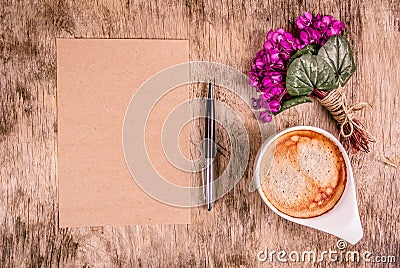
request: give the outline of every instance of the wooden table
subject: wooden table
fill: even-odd
[[[291,223],[279,217],[266,207],[256,193],[250,194],[247,189],[252,172],[251,167],[235,189],[217,202],[213,213],[208,213],[203,209],[193,209],[192,225],[98,227],[58,229],[57,162],[56,52],[55,37],[74,38],[149,38],[190,40],[190,59],[221,62],[245,72],[249,70],[252,57],[261,46],[268,30],[272,27],[291,29],[295,18],[304,11],[319,12],[340,17],[346,24],[346,33],[354,50],[357,69],[346,89],[346,95],[352,104],[362,101],[370,103],[372,108],[360,111],[357,115],[378,139],[371,153],[352,155],[351,160],[354,169],[360,213],[365,235],[361,242],[354,246],[348,246],[349,250],[370,251],[375,255],[395,255],[400,263],[399,193],[400,185],[398,169],[384,163],[385,157],[398,164],[400,160],[400,112],[399,93],[400,69],[398,63],[400,47],[400,2],[395,0],[376,1],[370,0],[316,1],[264,0],[254,1],[170,1],[87,1],[28,1],[2,0],[0,22],[1,73],[0,80],[0,171],[1,267],[48,267],[52,266],[73,267],[202,267],[252,267],[256,266],[269,267],[270,263],[259,263],[257,253],[266,247],[270,250],[321,250],[336,249],[337,237]],[[276,118],[277,131],[297,125],[313,125],[337,134],[335,124],[318,102],[299,106],[283,113]],[[251,165],[260,144],[258,140],[251,140]],[[234,106],[235,99],[219,91],[218,98]],[[218,160],[222,168],[228,162],[221,153]],[[335,263],[324,262],[315,266],[337,267]],[[249,117],[247,125],[255,125],[254,119]],[[281,265],[276,260],[272,265]],[[361,266],[369,265],[361,261]]]

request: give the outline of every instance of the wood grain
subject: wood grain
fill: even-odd
[[[98,227],[58,229],[57,164],[56,50],[55,37],[74,38],[135,38],[190,39],[190,60],[206,60],[224,63],[245,72],[250,68],[252,57],[262,45],[266,33],[271,27],[292,30],[294,18],[304,11],[332,14],[346,22],[346,35],[352,44],[358,69],[346,88],[346,94],[352,103],[367,101],[373,107],[356,114],[378,139],[370,154],[351,155],[351,161],[354,169],[360,212],[365,234],[361,242],[348,248],[352,250],[369,250],[375,255],[395,255],[400,262],[400,232],[399,221],[400,183],[398,170],[383,163],[382,156],[400,164],[400,112],[399,93],[400,69],[398,65],[400,46],[400,3],[395,0],[374,1],[370,0],[315,1],[271,0],[166,1],[66,0],[52,1],[48,0],[30,1],[2,0],[0,15],[0,50],[1,56],[0,97],[0,201],[1,267],[256,267],[270,267],[270,263],[259,263],[255,255],[266,247],[270,250],[321,250],[334,249],[337,239],[333,236],[288,222],[280,218],[264,206],[258,195],[247,191],[252,172],[250,167],[244,179],[228,194],[217,202],[213,213],[208,213],[202,209],[193,209],[192,225]],[[275,122],[278,130],[297,125],[312,125],[337,133],[334,123],[320,104],[314,103],[296,107],[279,115]],[[218,91],[218,98],[233,106],[240,106],[239,100],[222,89]],[[255,134],[251,139],[251,166],[260,142]],[[221,171],[227,163],[227,154],[217,156]],[[255,118],[249,118],[245,125],[251,130],[255,125]],[[336,267],[334,263],[316,263],[315,266]],[[219,140],[225,140],[226,132],[218,130]],[[202,88],[193,87],[193,95],[200,95]],[[226,148],[229,144],[221,141],[220,148]],[[274,261],[273,266],[288,266]],[[354,266],[351,262],[340,266]],[[359,266],[370,266],[362,261]]]

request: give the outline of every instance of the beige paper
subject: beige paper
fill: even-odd
[[[62,227],[146,224],[183,224],[190,223],[190,210],[170,206],[154,200],[141,190],[131,176],[125,162],[122,145],[122,129],[125,111],[135,91],[146,80],[163,69],[179,63],[188,62],[188,40],[163,40],[57,39],[57,92],[58,114],[58,171],[59,193],[59,224]],[[172,110],[174,105],[188,98],[186,88],[179,88],[165,96],[165,100],[159,102],[150,116],[152,123],[146,129],[146,134],[150,133],[149,153],[157,156],[156,169],[162,171],[166,178],[170,177],[173,183],[185,186],[189,185],[189,174],[180,171],[170,165],[167,160],[160,158],[161,140],[153,137],[160,137],[160,125],[164,112],[155,112]],[[189,142],[183,133],[179,139],[184,151],[189,149]],[[186,139],[187,143],[182,145],[181,139]]]

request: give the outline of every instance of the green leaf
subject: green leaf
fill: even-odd
[[[286,82],[286,86],[288,93],[292,96],[309,96],[312,92],[314,88],[318,88],[320,90],[328,90],[333,89],[338,87],[337,81],[335,77],[334,71],[328,63],[323,59],[314,55],[306,54],[296,59],[289,66],[287,73]]]
[[[303,49],[299,50],[294,54],[293,54],[289,60],[288,65],[290,65],[293,61],[294,60],[300,57],[305,54],[311,54],[316,55],[318,51],[317,47],[318,46],[314,44],[310,44],[306,46]]]
[[[301,104],[309,102],[312,102],[312,100],[310,97],[304,96],[298,96],[300,97],[295,97],[286,101],[282,104],[281,108],[275,115],[280,113],[285,110],[295,106]]]
[[[354,72],[355,70],[355,65],[352,51],[349,43],[345,37],[339,35],[331,37],[321,48],[318,53],[318,56],[326,60],[333,69],[335,73],[336,78],[342,87],[344,86]]]
[[[339,86],[334,74],[334,71],[325,60],[317,56],[315,56],[317,59],[317,63],[318,67],[316,83],[314,87],[315,88],[320,89],[318,90],[326,91],[338,88],[338,86]]]

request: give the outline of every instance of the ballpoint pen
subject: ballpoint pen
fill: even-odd
[[[213,90],[213,85],[211,81],[209,83],[207,102],[206,100],[206,107],[205,130],[205,155],[206,165],[205,169],[206,175],[206,202],[208,211],[211,211],[212,207],[213,189],[214,169],[214,165],[213,161],[215,157],[216,153],[215,146],[215,112]]]

